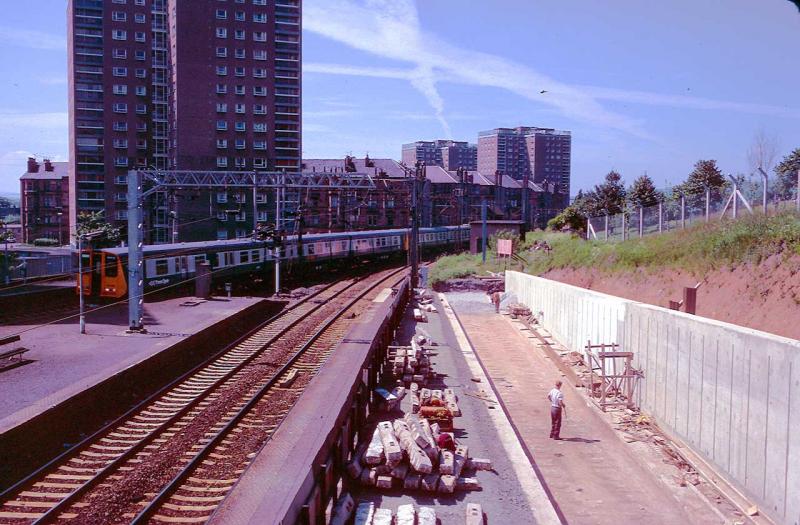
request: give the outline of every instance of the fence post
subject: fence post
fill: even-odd
[[[625,241],[627,237],[627,217],[623,209],[622,216],[622,240]]]
[[[659,200],[658,207],[658,229],[659,233],[663,233],[663,211],[662,202],[663,201]]]
[[[605,214],[604,223],[604,240],[608,242],[609,226],[609,218],[608,213]]]
[[[686,224],[685,223],[685,197],[682,193],[680,196],[681,200],[681,229],[685,229]]]
[[[591,220],[588,216],[586,220],[587,225],[586,230],[586,240],[590,240]]]
[[[738,185],[735,179],[733,182],[733,193],[732,197],[733,201],[732,204],[732,208],[733,218],[736,219],[738,214]]]
[[[797,173],[797,188],[796,203],[797,211],[800,212],[800,168],[798,168]]]
[[[639,206],[639,223],[638,227],[639,233],[639,237],[642,238],[643,236],[643,206]]]
[[[710,188],[706,187],[705,194],[705,222],[709,222],[710,218]]]

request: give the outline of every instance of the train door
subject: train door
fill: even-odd
[[[76,292],[78,295],[80,292],[81,281],[82,279],[83,295],[91,295],[92,291],[92,283],[93,279],[92,274],[92,250],[83,250],[79,255],[81,259],[80,264],[82,268],[82,274],[78,277]]]
[[[102,293],[103,258],[101,252],[92,252],[91,257],[91,289],[93,294],[98,295]]]

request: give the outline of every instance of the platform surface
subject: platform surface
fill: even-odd
[[[192,307],[178,306],[193,298],[182,297],[145,304],[144,322],[149,334],[127,334],[127,302],[87,314],[86,334],[79,334],[78,318],[47,325],[0,326],[0,337],[22,333],[20,345],[30,349],[24,356],[30,363],[0,372],[0,434],[20,424],[70,397],[212,325],[262,300],[261,298],[215,298]]]
[[[538,345],[538,340],[524,331],[506,315],[496,313],[484,293],[454,293],[447,296],[518,432],[531,454],[557,507],[568,523],[613,525],[638,523],[657,524],[723,523],[689,488],[679,489],[671,479],[662,480],[647,468],[644,463],[616,433],[593,405],[567,381]],[[551,440],[548,393],[557,379],[562,379],[567,413],[562,425],[561,441]]]

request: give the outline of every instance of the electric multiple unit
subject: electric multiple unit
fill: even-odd
[[[144,246],[144,288],[146,292],[174,285],[194,279],[199,265],[208,263],[214,280],[261,273],[273,266],[278,251],[281,262],[302,263],[313,268],[349,259],[387,258],[408,251],[409,229],[336,233],[309,234],[302,237],[300,254],[296,236],[289,236],[279,248],[269,247],[267,242],[250,239],[208,241]],[[128,248],[107,248],[92,250],[84,250],[82,254],[84,295],[108,298],[121,298],[127,294],[127,264]],[[430,228],[420,228],[419,241],[421,248],[446,247],[455,243],[469,241],[469,226],[446,226]]]

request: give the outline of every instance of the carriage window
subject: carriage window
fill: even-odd
[[[195,265],[195,269],[201,265],[199,264],[205,263],[206,261],[206,256],[204,255],[195,255],[194,258]]]
[[[341,244],[341,248],[342,250],[346,250],[347,248],[347,241],[342,241]]]
[[[251,260],[254,262],[259,262],[261,259],[260,255],[261,255],[259,250],[252,250],[251,253]]]
[[[240,254],[240,264],[244,264],[249,262],[249,252],[247,251],[241,251]]]
[[[168,260],[166,259],[155,260],[155,271],[157,276],[164,275],[168,274]]]
[[[110,254],[106,254],[105,259],[105,273],[106,277],[117,277],[118,273],[118,269],[117,264],[118,260],[116,256]]]
[[[225,266],[229,266],[233,264],[233,253],[231,252],[225,252],[224,254]]]
[[[309,244],[308,246],[307,244],[307,254],[312,255],[315,253],[313,244]]]

